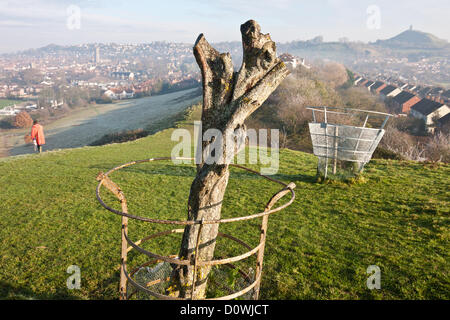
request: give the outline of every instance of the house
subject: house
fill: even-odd
[[[27,105],[25,108],[28,110],[36,110],[38,108],[37,105],[38,104],[30,104],[32,105]]]
[[[395,112],[400,113],[406,114],[410,112],[411,107],[420,101],[420,98],[410,92],[404,91],[394,97],[392,103],[393,101],[393,105]]]
[[[127,89],[123,91],[125,92],[125,97],[126,99],[130,99],[134,98],[134,90],[132,89]]]
[[[398,113],[409,113],[410,109],[414,105],[421,100],[420,99],[419,97],[411,93],[406,91],[403,91],[397,95],[392,99],[392,103],[394,108],[394,111]]]
[[[50,100],[50,107],[54,108],[55,109],[59,107],[63,106],[64,102],[62,99],[61,101],[55,100]]]
[[[400,89],[403,90],[408,86],[408,84],[403,82],[399,82],[398,84]]]
[[[444,98],[450,99],[450,90],[447,90],[443,92],[442,95]]]
[[[441,87],[434,87],[429,93],[429,95],[436,97],[440,97],[443,94],[445,90]]]
[[[408,85],[403,89],[410,92],[414,92],[415,88],[416,90],[416,85],[415,85],[411,84],[413,85]]]
[[[0,110],[0,116],[10,116],[18,114],[21,111],[12,106],[8,106]]]
[[[134,74],[133,72],[112,72],[111,75],[112,78],[122,80],[133,80],[135,75]]]
[[[429,95],[432,90],[432,88],[428,87],[425,87],[421,88],[418,92],[419,96],[424,97],[424,98]]]
[[[370,80],[368,80],[364,78],[362,79],[361,80],[358,84],[360,86],[365,86],[365,84]]]
[[[380,97],[383,99],[390,97],[392,98],[396,96],[402,92],[402,90],[392,85],[388,85],[380,91]]]
[[[128,89],[120,89],[120,90],[118,93],[116,90],[116,95],[118,99],[122,100],[123,99],[129,99],[134,98],[134,90]]]
[[[424,89],[423,88],[421,85],[417,85],[414,89],[410,90],[412,92],[418,95],[419,95],[420,90]]]
[[[450,113],[447,114],[447,115],[437,120],[437,129],[441,132],[448,134],[450,133]]]
[[[111,90],[106,90],[103,94],[107,97],[113,100],[117,100],[118,99],[116,95],[116,93]]]
[[[286,65],[291,71],[296,69],[300,65],[306,68],[306,69],[310,69],[310,66],[306,65],[305,58],[299,58],[292,55],[288,53],[284,53],[279,57]]]
[[[416,118],[424,120],[430,132],[434,131],[436,125],[435,120],[438,120],[446,116],[450,113],[450,109],[447,105],[428,99],[424,98],[419,102],[414,105],[411,109],[410,115]]]
[[[363,79],[363,77],[359,76],[355,79],[354,84],[356,87],[360,81],[361,82]]]
[[[442,96],[440,97],[444,100],[445,104],[449,104],[450,102],[450,90],[446,90],[448,91],[443,92]]]
[[[372,86],[370,90],[374,93],[378,93],[388,85],[386,84],[385,83],[381,81],[376,81],[378,82],[375,82]]]
[[[370,91],[372,86],[376,83],[373,81],[368,81],[364,86]]]
[[[306,64],[306,58],[300,58],[300,65],[307,69],[311,69],[311,66]]]

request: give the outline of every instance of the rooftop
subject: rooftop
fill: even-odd
[[[400,104],[403,104],[407,102],[412,99],[415,95],[411,93],[404,91],[394,97],[394,101]]]
[[[389,94],[398,88],[392,85],[389,85],[387,86],[379,92],[382,93],[380,94],[387,95]]]
[[[429,115],[444,105],[442,104],[425,98],[420,101],[412,107],[412,111],[413,110],[427,116]]]
[[[447,115],[439,119],[437,122],[442,126],[446,125],[450,123],[450,113],[447,114]]]
[[[385,83],[381,81],[377,81],[371,88],[371,89],[375,90],[383,86],[384,84]]]

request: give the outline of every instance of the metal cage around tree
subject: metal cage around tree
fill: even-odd
[[[309,123],[309,127],[314,155],[318,156],[318,173],[326,179],[330,176],[330,168],[333,175],[340,173],[347,177],[350,175],[356,175],[362,172],[366,164],[371,160],[372,156],[383,136],[385,132],[384,128],[387,122],[393,115],[380,112],[355,109],[321,106],[323,107],[308,107],[307,109],[312,111],[313,121]]]
[[[213,300],[223,300],[239,298],[250,299],[258,299],[261,280],[264,254],[269,215],[279,212],[292,204],[295,198],[295,183],[286,184],[239,165],[230,164],[230,167],[237,168],[259,176],[280,185],[282,189],[273,195],[267,203],[263,212],[245,216],[209,221],[203,220],[199,221],[191,220],[184,221],[150,218],[134,215],[128,212],[127,201],[121,188],[110,179],[109,175],[118,170],[134,165],[147,162],[178,160],[194,160],[186,158],[156,158],[131,162],[117,167],[105,173],[100,172],[97,178],[99,182],[96,191],[97,199],[104,208],[113,213],[122,216],[122,232],[120,290],[120,299],[128,299],[132,298],[145,299],[153,298],[167,300],[186,300],[169,294],[169,282],[173,268],[185,265],[193,266],[193,279],[197,279],[196,273],[203,267],[216,267],[210,274],[209,285],[213,290],[209,298]],[[143,243],[160,238],[183,233],[185,229],[175,229],[156,233],[137,241],[131,240],[128,233],[128,218],[138,221],[156,225],[171,225],[179,227],[184,227],[188,225],[198,225],[199,227],[194,260],[184,260],[174,255],[163,255],[152,252],[143,248]],[[256,219],[261,219],[261,226],[254,231],[259,240],[257,246],[252,246],[234,236],[219,232],[218,239],[223,239],[227,244],[221,247],[233,244],[241,248],[241,252],[237,255],[227,256],[220,252],[220,246],[216,246],[219,251],[213,260],[203,261],[198,257],[202,227],[209,224],[225,224],[254,221]],[[133,250],[148,257],[146,262],[128,271],[127,262],[128,253]],[[121,205],[121,210],[113,209],[104,202],[101,196],[101,186],[109,190],[119,201]],[[224,278],[228,273],[232,273],[237,278],[232,287],[228,286]],[[290,193],[290,199],[285,203],[273,209],[277,202]],[[194,294],[197,281],[194,281],[189,289]],[[224,271],[217,271],[218,267],[223,267]]]

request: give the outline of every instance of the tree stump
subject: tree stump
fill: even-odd
[[[197,174],[191,186],[188,204],[188,219],[197,221],[215,220],[221,218],[221,207],[229,177],[229,164],[239,150],[238,146],[245,145],[246,129],[244,123],[247,118],[258,109],[290,72],[276,54],[276,46],[268,34],[262,34],[258,23],[252,19],[241,25],[243,49],[243,62],[239,72],[234,72],[230,53],[220,53],[211,46],[202,33],[197,39],[194,48],[194,55],[201,70],[203,87],[202,136],[209,129],[219,130],[223,136],[222,140],[214,138],[202,142],[202,158],[197,167]],[[185,228],[179,254],[180,259],[208,261],[213,259],[219,224],[196,224]],[[193,266],[183,266],[173,270],[171,295],[191,299],[205,299],[209,267],[199,267],[194,279]],[[195,251],[200,228],[200,234],[198,252]],[[213,161],[217,156],[221,156],[219,161]],[[192,295],[192,286],[196,289]],[[232,140],[225,138],[232,136]]]

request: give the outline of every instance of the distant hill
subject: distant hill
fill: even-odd
[[[450,47],[448,41],[441,39],[429,33],[427,33],[410,29],[410,30],[405,31],[394,37],[386,40],[379,40],[375,42],[375,45],[395,49],[441,49]]]

